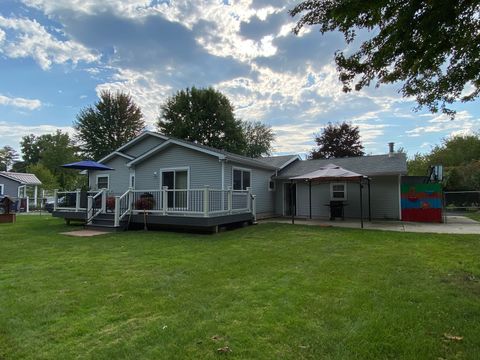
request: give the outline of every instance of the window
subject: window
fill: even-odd
[[[109,189],[109,176],[107,175],[101,175],[97,176],[97,189]]]
[[[337,200],[339,201],[346,200],[347,198],[346,184],[344,183],[331,183],[330,186],[330,197],[333,201]]]
[[[246,169],[233,169],[233,190],[245,190],[249,187],[251,186],[251,171]]]
[[[161,171],[161,187],[167,186],[169,190],[185,190],[189,188],[188,183],[188,169],[166,169]],[[168,192],[168,208],[177,208],[186,209],[188,202],[188,191],[174,191],[172,192]]]
[[[275,181],[271,180],[269,182],[269,191],[275,191],[276,188]]]
[[[4,184],[0,184],[0,195],[4,195]]]

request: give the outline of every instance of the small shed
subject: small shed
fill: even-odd
[[[22,199],[27,198],[28,190],[29,188],[33,189],[34,204],[37,205],[38,201],[38,187],[42,185],[41,181],[34,174],[28,173],[20,173],[14,172],[0,171],[0,195],[6,195],[13,198],[17,198]]]

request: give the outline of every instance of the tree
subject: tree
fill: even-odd
[[[275,136],[271,127],[265,125],[260,122],[249,122],[245,121],[243,124],[243,131],[246,144],[245,147],[244,155],[252,157],[258,157],[267,155],[271,155],[272,146]]]
[[[74,123],[74,127],[76,131],[76,137],[80,141],[83,154],[97,160],[107,155],[127,142],[138,136],[140,132],[144,130],[145,124],[141,110],[133,101],[130,95],[124,93],[118,92],[114,94],[108,91],[102,91],[100,95],[100,100],[91,106],[81,110]]]
[[[36,163],[38,164],[31,165],[27,167],[27,172],[35,174],[42,183],[42,188],[49,190],[58,189],[59,185],[57,179],[53,173],[46,167],[40,163]]]
[[[179,91],[174,95],[166,100],[161,106],[161,112],[157,124],[158,130],[168,136],[171,136],[228,151],[241,154],[245,152],[246,142],[242,127],[242,122],[234,117],[232,104],[226,96],[212,88],[198,89],[194,87]]]
[[[0,149],[0,170],[3,171],[8,171],[18,158],[19,156],[17,152],[10,146],[7,145]]]
[[[313,150],[310,155],[312,159],[319,159],[338,158],[354,156],[364,156],[363,146],[360,140],[359,128],[346,122],[334,124],[330,123],[323,129],[321,133],[315,135],[315,141],[319,148]]]
[[[62,164],[74,162],[79,160],[78,152],[78,148],[68,134],[58,131],[53,134],[47,134],[39,136],[31,135],[23,137],[21,143],[21,148],[24,155],[24,162],[27,167],[40,164],[49,170],[55,177],[61,189],[69,189],[77,184],[79,175],[75,172],[61,167]]]
[[[335,53],[335,59],[345,91],[359,90],[376,80],[378,85],[386,83],[403,82],[401,92],[404,97],[416,97],[419,107],[426,106],[433,112],[442,111],[453,116],[454,112],[446,106],[458,100],[465,102],[474,100],[480,93],[480,59],[479,52],[480,14],[478,1],[460,0],[445,0],[423,1],[408,0],[402,1],[308,0],[302,2],[289,11],[292,16],[302,15],[293,31],[297,34],[305,26],[319,24],[321,33],[338,30],[343,33],[347,43],[351,43],[355,38],[358,30],[365,29],[374,35],[362,43],[357,51],[352,53],[351,49]]]

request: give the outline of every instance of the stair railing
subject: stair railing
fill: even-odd
[[[92,220],[97,216],[103,212],[104,208],[104,206],[105,190],[100,190],[98,193],[93,196],[88,196],[87,207],[87,224],[91,224]]]
[[[114,222],[114,226],[117,227],[120,225],[120,221],[132,211],[132,204],[133,200],[131,194],[132,196],[132,188],[129,188],[125,193],[120,196],[115,196],[115,201]]]

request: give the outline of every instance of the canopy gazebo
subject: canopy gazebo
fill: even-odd
[[[303,180],[308,182],[309,186],[309,217],[312,218],[312,194],[311,190],[312,184],[336,181],[353,182],[358,182],[359,186],[360,202],[360,216],[361,228],[364,228],[363,219],[363,185],[366,180],[368,188],[368,209],[369,221],[371,221],[371,210],[370,187],[370,180],[367,176],[347,170],[334,164],[328,164],[315,171],[298,176],[292,177],[290,179],[292,183]],[[295,212],[292,210],[292,223],[294,223]],[[289,199],[293,199],[292,195]]]

